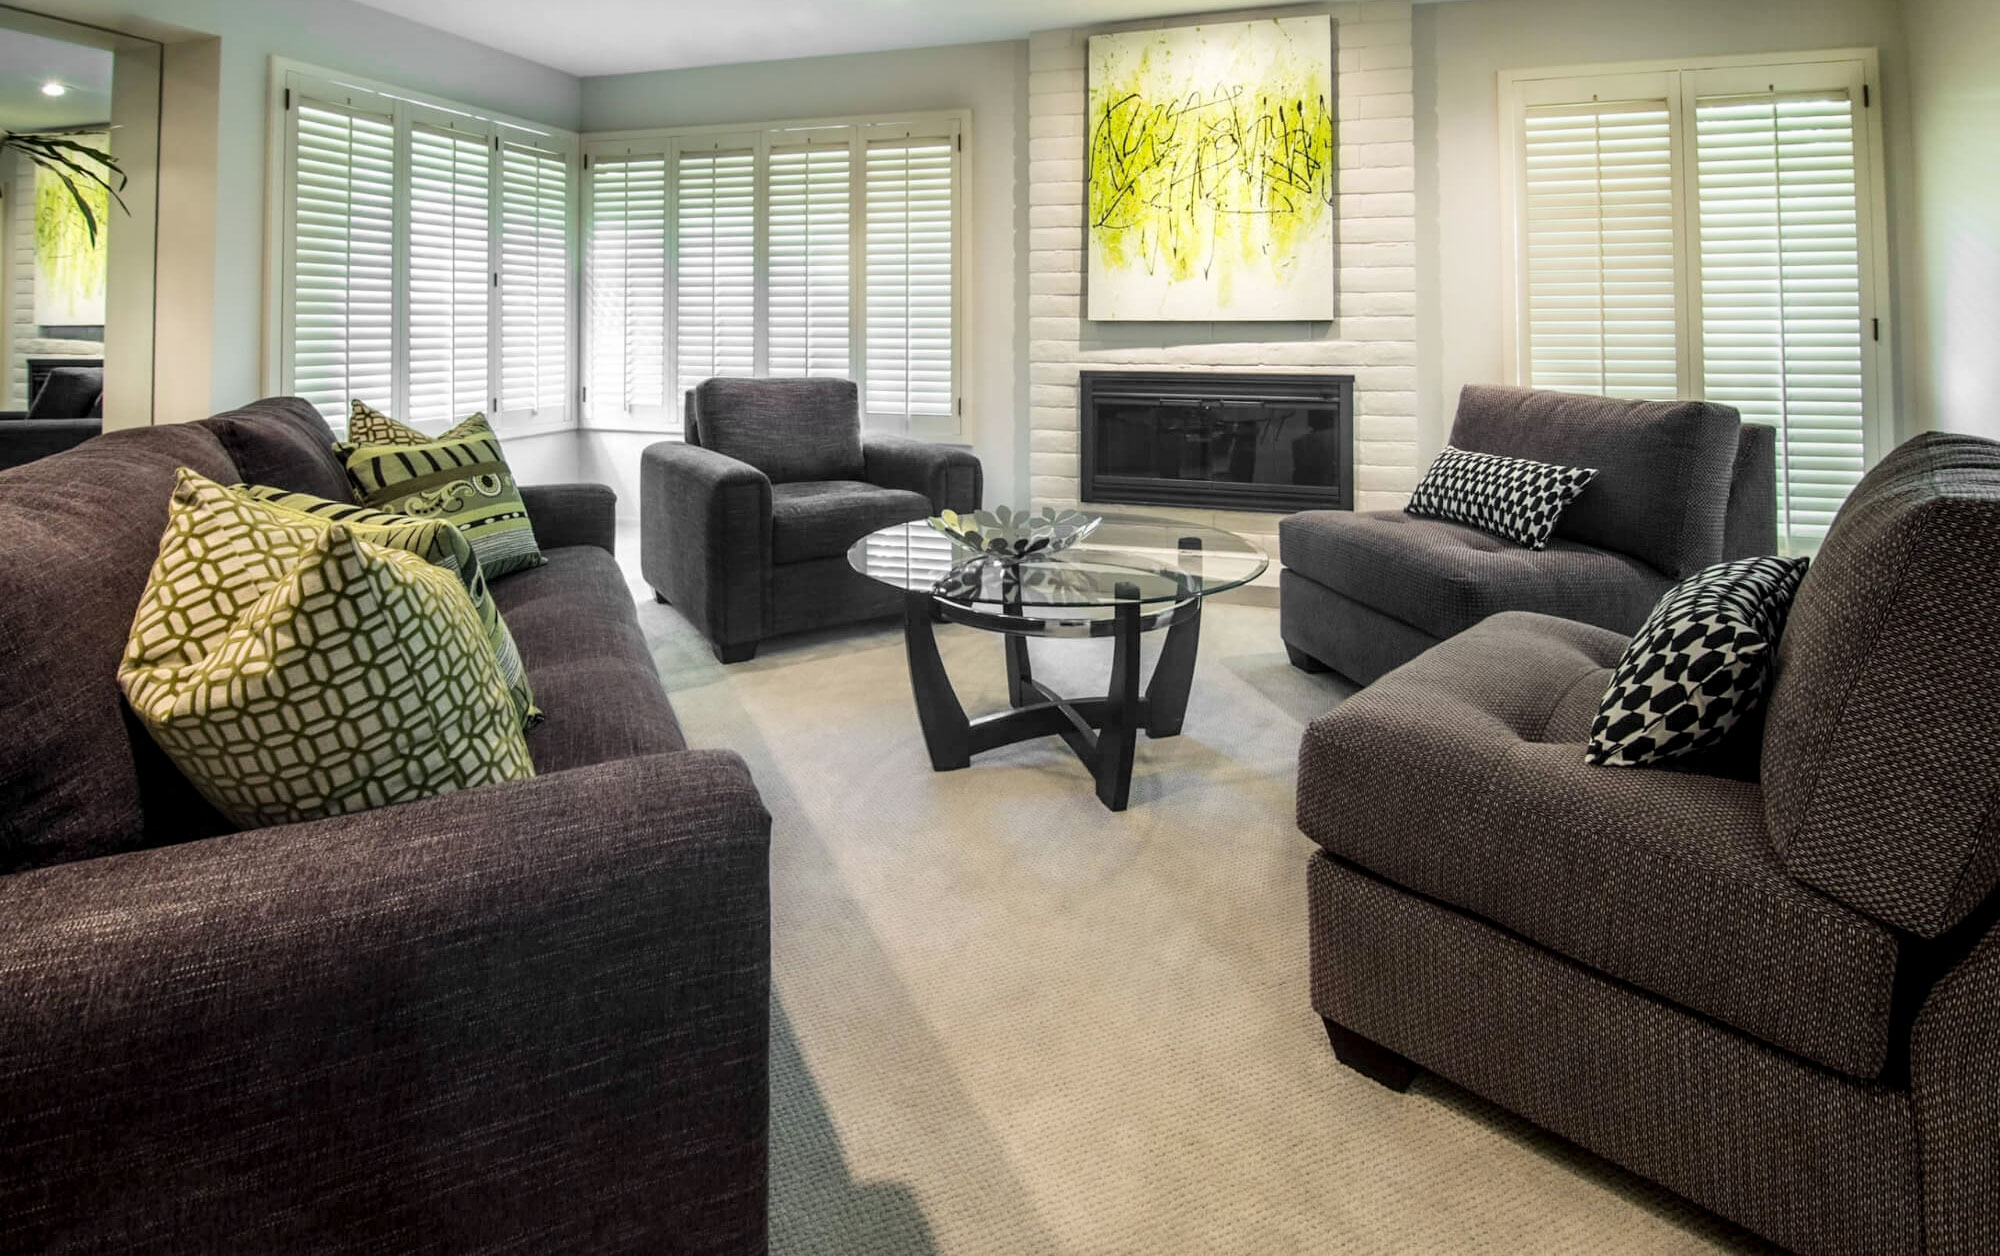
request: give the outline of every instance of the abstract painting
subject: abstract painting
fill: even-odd
[[[1097,35],[1090,39],[1087,135],[1087,316],[1093,320],[1328,320],[1334,316],[1334,140],[1331,19],[1321,15]]]
[[[103,187],[78,178],[78,188],[90,205],[98,227],[94,241],[69,189],[51,171],[37,166],[35,181],[35,322],[43,326],[95,327],[105,323],[108,246],[109,198]]]

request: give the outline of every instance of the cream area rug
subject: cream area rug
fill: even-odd
[[[988,753],[960,772],[936,774],[927,765],[896,625],[767,643],[753,662],[722,668],[688,624],[635,583],[644,625],[690,743],[744,754],[774,817],[771,1234],[778,1253],[1690,1252],[1760,1250],[1741,1231],[1432,1077],[1399,1096],[1338,1065],[1308,1000],[1304,865],[1310,846],[1293,825],[1294,759],[1303,724],[1344,697],[1343,683],[1288,667],[1272,608],[1219,603],[1209,607],[1184,735],[1139,745],[1129,811],[1104,811],[1083,768],[1055,737]],[[939,644],[969,714],[1004,708],[1006,687],[998,638],[947,626]],[[1110,665],[1108,642],[1036,642],[1036,674],[1064,693],[1102,692]]]

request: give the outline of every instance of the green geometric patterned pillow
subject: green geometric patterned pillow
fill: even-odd
[[[304,516],[327,528],[339,523],[364,540],[411,552],[454,574],[465,588],[487,634],[525,730],[533,728],[544,716],[536,705],[515,641],[488,592],[487,582],[468,541],[456,527],[443,520],[392,514],[266,486],[239,485],[227,490]]]
[[[484,412],[475,412],[457,426],[435,438],[389,417],[358,399],[350,401],[350,419],[346,444],[352,445],[418,445],[447,440],[457,440],[476,435],[492,435],[490,426]]]
[[[468,421],[465,435],[413,444],[370,444],[337,446],[362,505],[378,510],[426,518],[442,518],[456,525],[465,535],[488,578],[544,564],[526,509],[497,439],[480,415],[476,425]]]
[[[130,705],[168,756],[217,809],[244,828],[345,814],[534,774],[520,723],[488,640],[457,578],[413,554],[372,544],[339,525],[322,528],[248,498],[197,493],[183,470],[155,565],[135,618],[118,679]]]

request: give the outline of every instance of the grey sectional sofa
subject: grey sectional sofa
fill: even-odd
[[[1417,1066],[1435,1071],[1800,1253],[1970,1253],[2000,1248],[2000,657],[2000,443],[1935,434],[1910,442],[1871,472],[1845,505],[1801,587],[1779,647],[1766,725],[1717,756],[1672,770],[1588,767],[1582,759],[1588,728],[1626,638],[1600,627],[1529,613],[1499,614],[1397,669],[1309,726],[1299,754],[1298,823],[1320,849],[1308,862],[1312,997],[1344,1062],[1399,1088]]]
[[[1464,388],[1449,442],[1458,448],[1599,469],[1599,474],[1562,516],[1547,549],[1535,552],[1462,524],[1392,512],[1308,511],[1281,520],[1281,633],[1294,664],[1312,672],[1329,668],[1362,685],[1492,614],[1516,609],[1558,615],[1622,632],[1634,632],[1662,593],[1680,579],[1723,558],[1776,553],[1775,434],[1769,427],[1742,424],[1734,408],[1698,402],[1638,402],[1500,387]]]
[[[306,402],[275,400],[199,423],[115,432],[0,477],[0,807],[0,1251],[589,1250],[745,1252],[765,1245],[769,818],[743,762],[735,754],[686,748],[613,557],[613,495],[599,486],[526,487],[523,494],[549,565],[492,582],[548,720],[528,735],[538,777],[343,818],[231,833],[126,714],[114,672],[158,543],[177,466],[332,496],[345,490],[326,425]]]

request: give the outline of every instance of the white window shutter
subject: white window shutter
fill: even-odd
[[[569,163],[563,155],[504,140],[501,146],[500,263],[500,410],[538,424],[560,421],[568,414],[569,273],[568,248]]]
[[[1823,537],[1836,511],[1866,469],[1862,255],[1858,208],[1854,103],[1845,92],[1703,99],[1696,103],[1700,286],[1704,388],[1708,399],[1738,407],[1746,420],[1778,427],[1780,532],[1798,541]]]
[[[866,409],[871,419],[894,426],[925,418],[943,418],[955,415],[954,171],[957,142],[950,138],[872,140],[867,146],[865,162],[865,353]]]
[[[395,329],[395,128],[393,115],[301,98],[296,103],[293,200],[292,204],[289,389],[314,404],[343,432],[350,398],[387,410],[393,405]]]
[[[774,148],[768,162],[768,223],[767,370],[773,376],[849,376],[854,372],[850,357],[852,157],[849,144]]]
[[[1664,100],[1528,108],[1525,115],[1522,229],[1524,369],[1531,387],[1632,398],[1667,399],[1680,394],[1674,169],[1671,108]]]
[[[596,425],[610,427],[637,420],[647,424],[663,418],[666,405],[667,161],[663,155],[593,158],[588,171],[590,238],[586,264],[589,331],[588,410]]]
[[[403,416],[410,423],[447,426],[488,407],[488,331],[492,280],[490,248],[490,141],[485,137],[418,122],[412,126],[410,144],[409,361],[408,416]]]
[[[676,233],[674,351],[678,386],[683,392],[714,376],[749,376],[756,370],[756,155],[753,151],[680,152],[676,167]]]

